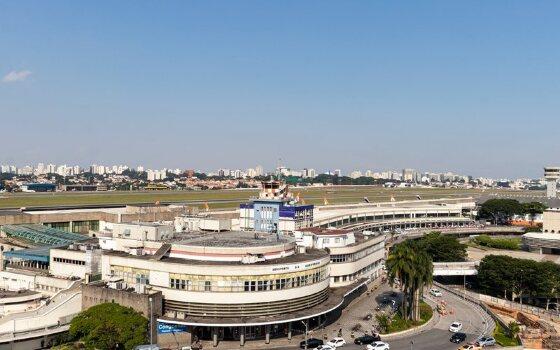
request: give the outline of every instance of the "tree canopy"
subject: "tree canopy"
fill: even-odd
[[[525,259],[518,259],[503,255],[490,255],[483,258],[478,268],[477,282],[479,286],[485,293],[496,296],[513,299],[521,297],[541,298],[547,301],[546,307],[551,299],[560,297],[560,266],[552,262],[541,262]]]
[[[104,303],[92,307],[80,313],[72,320],[69,332],[69,336],[72,341],[83,341],[87,349],[116,349],[118,343],[128,350],[147,342],[148,332],[148,320],[139,313],[130,308],[125,307],[115,303]]]
[[[433,273],[433,266],[431,257],[426,251],[417,241],[409,240],[396,245],[392,248],[386,263],[390,283],[393,284],[397,278],[400,284],[400,288],[403,292],[404,296],[401,312],[405,320],[411,319],[418,322],[420,316],[419,307],[421,290],[426,286],[432,283]]]
[[[488,200],[481,205],[478,214],[479,218],[492,220],[497,223],[501,223],[508,220],[515,215],[519,215],[528,214],[534,217],[537,214],[541,213],[546,209],[545,205],[539,202],[520,203],[520,202],[514,199],[498,198]]]
[[[467,257],[467,251],[466,253],[467,246],[459,242],[457,238],[449,235],[442,235],[441,232],[431,232],[418,241],[420,247],[426,251],[432,258],[434,262],[456,262],[465,261]]]

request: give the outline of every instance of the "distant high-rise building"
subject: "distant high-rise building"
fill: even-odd
[[[32,175],[33,173],[33,168],[31,166],[27,165],[22,168],[18,169],[17,172],[18,175]]]
[[[35,174],[38,175],[42,175],[46,173],[46,169],[44,165],[44,163],[38,163],[37,167],[35,171]]]
[[[413,169],[403,169],[402,172],[402,181],[409,182],[413,182],[416,180],[415,175],[415,170]]]
[[[256,170],[252,168],[248,168],[246,171],[246,175],[250,178],[254,178],[256,175]]]
[[[334,171],[334,175],[340,177],[342,176],[342,171],[339,169],[335,169]]]
[[[307,177],[311,178],[315,178],[317,176],[316,171],[317,170],[310,168],[312,169],[308,169],[307,173]]]
[[[257,165],[255,168],[255,176],[262,176],[264,175],[264,171],[262,166],[261,165]]]

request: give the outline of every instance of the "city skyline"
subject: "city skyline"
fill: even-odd
[[[494,177],[537,177],[544,165],[555,164],[560,147],[555,138],[557,119],[560,74],[557,68],[559,32],[555,15],[560,5],[554,2],[528,3],[491,2],[461,3],[436,2],[415,4],[383,3],[290,2],[282,4],[245,2],[193,3],[169,2],[162,6],[101,2],[91,5],[63,1],[46,3],[4,3],[1,11],[3,59],[0,65],[0,115],[5,126],[0,163],[36,163],[48,157],[54,163],[128,163],[135,160],[155,168],[176,164],[199,169],[245,167],[258,161],[270,169],[279,157],[298,169],[309,164],[320,170],[336,164],[343,169],[401,169],[406,167],[456,171]]]
[[[96,162],[88,164],[64,163],[56,164],[53,162],[46,162],[42,161],[34,164],[4,163],[0,162],[0,173],[5,172],[6,174],[8,169],[12,168],[18,172],[23,169],[27,169],[38,174],[58,173],[61,167],[71,170],[72,174],[77,173],[77,169],[81,173],[86,172],[93,167],[103,167],[107,173],[115,173],[115,169],[128,169],[138,171],[161,171],[165,170],[177,174],[178,172],[193,171],[212,175],[217,174],[224,170],[233,172],[238,171],[244,172],[257,170],[257,174],[269,174],[277,172],[281,169],[298,172],[309,170],[316,174],[336,174],[340,176],[357,177],[375,177],[382,173],[402,173],[407,170],[420,174],[450,174],[464,176],[470,176],[474,178],[491,178],[495,180],[536,179],[542,179],[543,175],[514,177],[500,176],[495,177],[476,174],[468,172],[459,172],[453,169],[448,169],[442,170],[438,169],[422,168],[418,169],[409,167],[400,168],[379,168],[375,167],[357,168],[344,168],[336,166],[331,166],[327,168],[318,168],[311,166],[295,167],[282,163],[278,163],[274,166],[268,167],[256,163],[243,167],[238,166],[226,167],[205,168],[205,169],[173,165],[158,167],[147,166],[140,163],[119,163],[113,164],[100,162]]]

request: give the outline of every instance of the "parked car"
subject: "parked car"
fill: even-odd
[[[466,340],[467,336],[466,334],[461,332],[457,332],[452,335],[450,339],[451,342],[458,344]]]
[[[456,333],[460,331],[461,330],[463,326],[461,322],[455,321],[449,327],[449,331],[452,332]]]
[[[134,350],[158,350],[160,349],[159,346],[152,344],[153,345],[147,344],[143,345],[138,345],[134,347]]]
[[[472,344],[466,344],[456,350],[481,350],[482,348],[476,345]]]
[[[384,342],[378,341],[374,342],[376,343],[369,344],[366,346],[366,350],[390,350],[390,348],[389,344]]]
[[[370,335],[366,335],[368,334],[364,335],[355,339],[354,342],[355,344],[360,345],[372,344],[373,343],[381,340],[379,335],[378,334]]]
[[[491,346],[492,346],[496,345],[496,341],[493,337],[487,336],[483,336],[477,340],[475,344],[482,347]]]
[[[318,347],[313,350],[335,350],[335,348],[329,345],[319,345]]]
[[[332,346],[330,347],[338,348],[343,346],[346,345],[346,341],[343,338],[339,337],[335,337],[337,338],[333,338],[331,341],[327,342],[327,345]]]
[[[319,346],[324,344],[323,340],[315,338],[310,338],[308,339],[307,340],[307,349],[314,349],[318,347]],[[301,341],[299,346],[301,349],[305,349],[306,340],[303,341]]]
[[[440,290],[433,288],[430,290],[430,294],[436,297],[442,297],[442,292]]]

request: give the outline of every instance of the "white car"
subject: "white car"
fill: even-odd
[[[334,348],[338,348],[343,346],[346,345],[346,341],[342,338],[341,337],[337,337],[333,339],[326,344]]]
[[[375,342],[366,346],[366,350],[389,350],[390,348],[389,344],[384,342],[378,341]]]
[[[440,297],[442,296],[442,292],[440,290],[433,288],[430,290],[430,294],[436,297]]]
[[[449,331],[452,332],[456,333],[460,331],[462,331],[461,330],[463,326],[461,322],[455,321],[449,327]]]
[[[319,346],[313,349],[317,350],[335,350],[335,348],[329,345],[325,345],[327,344],[323,345],[319,345]]]

